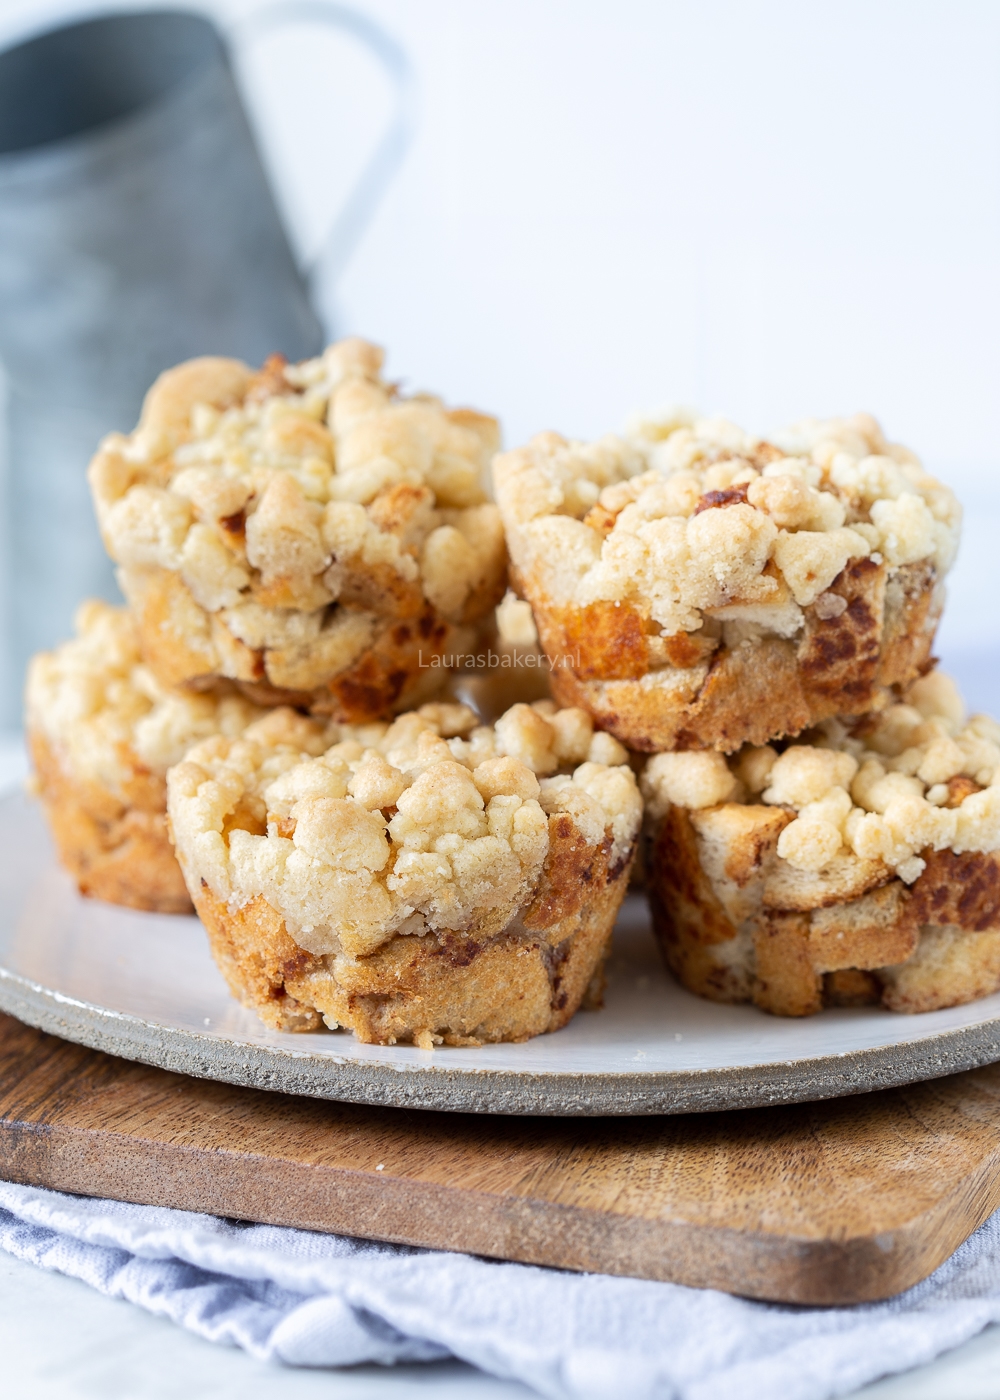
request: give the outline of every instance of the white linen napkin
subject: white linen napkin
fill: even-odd
[[[241,1223],[202,1214],[81,1197],[0,1182],[0,1247],[20,1258],[80,1279],[109,1296],[125,1298],[212,1341],[241,1347],[259,1359],[312,1368],[457,1357],[501,1378],[518,1380],[553,1400],[598,1400],[626,1394],[635,1400],[820,1400],[845,1395],[878,1377],[927,1362],[1000,1319],[1000,1211],[928,1279],[888,1302],[845,1308],[811,1308],[755,1303],[718,1292],[600,1275],[585,1275],[291,1229]]]

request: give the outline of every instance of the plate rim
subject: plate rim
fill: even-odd
[[[0,1010],[40,1030],[92,1049],[178,1073],[249,1088],[373,1106],[500,1115],[559,1117],[625,1117],[730,1111],[814,1101],[903,1086],[968,1070],[1000,1060],[1000,1017],[934,1034],[927,1039],[748,1065],[697,1069],[616,1071],[603,1075],[585,1070],[519,1070],[365,1061],[171,1027],[128,1012],[115,1011],[52,989],[0,965]]]

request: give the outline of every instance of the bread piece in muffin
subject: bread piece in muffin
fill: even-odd
[[[610,735],[595,733],[585,712],[543,703],[514,706],[492,726],[480,725],[466,706],[437,702],[385,724],[341,728],[339,742],[290,710],[277,710],[235,740],[219,737],[198,746],[168,775],[169,811],[179,859],[217,961],[234,994],[279,1030],[351,1029],[363,1042],[466,1045],[525,1039],[566,1024],[588,994],[599,993],[602,961],[628,878],[641,819],[641,799],[624,751]]]
[[[143,655],[165,686],[198,685],[229,677],[259,704],[292,703],[351,722],[387,715],[425,698],[444,673],[429,662],[446,651],[466,648],[471,624],[495,606],[505,587],[506,554],[499,514],[484,492],[485,469],[500,440],[496,420],[467,409],[448,410],[431,395],[404,396],[381,376],[382,350],[356,338],[336,343],[317,359],[292,366],[273,356],[259,373],[234,360],[195,359],[161,375],[147,395],[139,425],[130,436],[108,436],[90,466],[90,481],[103,538],[138,621]]]
[[[927,474],[909,450],[888,442],[872,417],[802,422],[763,441],[726,422],[674,416],[636,422],[628,435],[586,444],[545,433],[494,462],[496,493],[507,534],[513,585],[532,607],[543,647],[553,664],[552,692],[561,704],[584,706],[599,724],[635,750],[711,748],[724,752],[794,734],[831,715],[864,713],[886,702],[889,687],[911,681],[926,668],[943,598],[941,582],[956,552],[961,512],[951,492]]]
[[[668,965],[686,988],[715,1001],[751,1001],[775,1015],[806,1015],[826,1005],[877,1003],[898,1012],[923,1012],[972,1001],[1000,990],[1000,725],[982,715],[967,719],[953,682],[936,670],[911,685],[902,702],[856,722],[827,721],[795,743],[747,748],[729,759],[713,751],[661,753],[648,760],[642,779],[648,822],[646,873],[656,935]]]
[[[265,713],[242,696],[166,692],[141,660],[135,629],[126,610],[92,600],[81,605],[76,618],[77,637],[51,652],[36,654],[29,667],[26,692],[26,729],[38,791],[63,863],[83,893],[115,903],[160,912],[190,912],[191,904],[168,835],[166,816],[166,772],[194,744],[214,734],[234,735]]]

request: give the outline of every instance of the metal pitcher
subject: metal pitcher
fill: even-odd
[[[160,370],[196,354],[224,354],[258,363],[275,350],[295,360],[317,353],[325,337],[310,295],[310,274],[296,264],[252,136],[222,36],[204,15],[169,10],[105,15],[51,30],[0,53],[0,358],[7,382],[6,599],[8,641],[3,723],[16,723],[24,664],[31,653],[68,635],[75,606],[86,595],[116,596],[112,571],[98,536],[85,480],[86,464],[105,432],[134,426],[144,393]],[[278,21],[319,19],[347,30],[373,50],[396,82],[397,112],[335,227],[327,252],[342,263],[405,146],[408,123],[408,65],[399,47],[365,18],[334,4],[277,4],[249,18],[250,32]]]

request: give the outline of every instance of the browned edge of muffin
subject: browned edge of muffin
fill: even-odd
[[[50,742],[36,730],[28,730],[28,742],[37,782],[37,789],[62,863],[75,880],[81,893],[115,904],[162,913],[191,913],[192,905],[167,831],[165,781],[132,759],[133,775],[121,799],[94,782],[80,782],[67,774]]]

